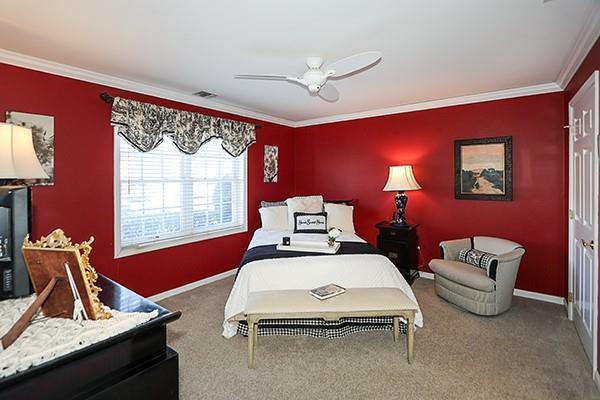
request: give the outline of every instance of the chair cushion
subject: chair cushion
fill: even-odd
[[[447,279],[471,288],[487,292],[491,292],[495,290],[495,282],[487,276],[486,271],[482,269],[457,261],[434,259],[429,262],[430,269],[435,273],[440,275]]]
[[[496,292],[487,292],[474,289],[461,285],[453,281],[449,280],[438,274],[435,277],[435,290],[438,295],[448,301],[470,312],[480,315],[496,315],[498,311],[496,305]]]

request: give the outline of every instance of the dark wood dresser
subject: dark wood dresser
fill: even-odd
[[[147,312],[157,309],[159,313],[157,317],[131,330],[19,373],[0,380],[0,399],[26,400],[77,399],[110,400],[129,399],[179,399],[179,384],[178,353],[166,345],[167,324],[178,319],[182,312],[171,312],[105,277],[100,276],[96,284],[103,289],[99,297],[103,303],[113,309],[125,312]]]
[[[385,221],[375,224],[379,231],[377,239],[377,246],[395,265],[410,285],[419,275],[418,271],[419,259],[419,255],[417,230],[418,224],[410,225],[397,225]]]

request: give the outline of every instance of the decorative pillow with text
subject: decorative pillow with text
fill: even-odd
[[[294,212],[294,233],[320,233],[327,234],[327,212],[314,213],[310,213]]]

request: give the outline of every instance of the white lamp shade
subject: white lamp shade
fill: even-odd
[[[390,166],[388,179],[383,191],[396,191],[417,190],[422,188],[417,182],[415,178],[412,170],[412,166],[408,165],[403,165],[401,166]]]
[[[33,145],[32,132],[30,128],[4,123],[0,123],[0,179],[46,179],[48,176],[43,169],[36,155]]]

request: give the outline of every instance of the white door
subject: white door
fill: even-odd
[[[569,298],[573,302],[569,304],[569,316],[574,322],[584,348],[593,366],[596,371],[595,342],[596,332],[596,303],[598,240],[597,217],[598,211],[598,71],[596,71],[573,98],[569,104],[570,148],[570,208],[569,245]]]

